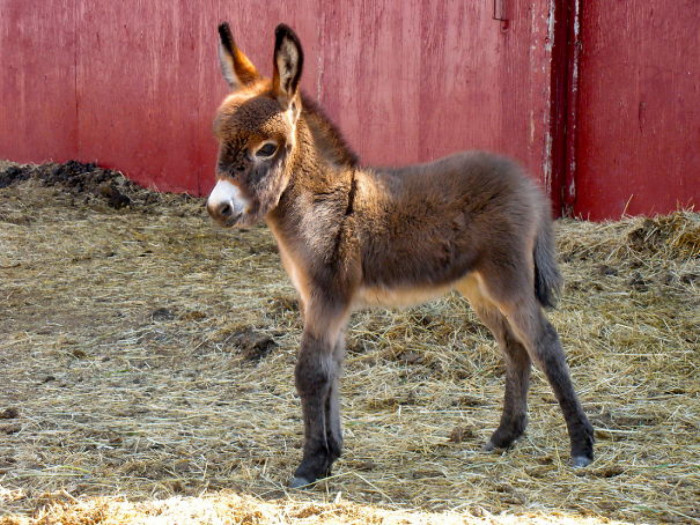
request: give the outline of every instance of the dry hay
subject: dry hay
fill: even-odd
[[[411,310],[362,312],[354,315],[349,332],[343,403],[346,449],[331,478],[310,491],[285,491],[285,483],[300,456],[301,426],[292,373],[301,328],[293,291],[281,269],[272,238],[266,228],[227,232],[212,227],[197,199],[152,194],[126,184],[118,174],[107,173],[101,183],[82,186],[48,176],[58,167],[19,168],[6,162],[0,174],[0,256],[0,523],[433,523],[691,522],[700,520],[700,350],[699,337],[700,215],[689,212],[601,224],[567,221],[558,222],[560,257],[567,284],[559,309],[549,314],[564,341],[576,386],[597,431],[597,459],[590,467],[576,471],[567,466],[568,442],[561,414],[542,375],[533,374],[528,434],[509,452],[490,455],[479,450],[499,419],[503,369],[493,341],[462,300],[455,296]],[[87,181],[99,168],[75,164],[70,170]],[[131,202],[110,206],[111,190],[113,186]]]

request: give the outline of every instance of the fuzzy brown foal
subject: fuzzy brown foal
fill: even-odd
[[[506,387],[502,420],[486,445],[486,449],[507,448],[524,432],[527,422],[527,395],[532,362],[544,371],[562,409],[569,433],[573,466],[585,466],[593,460],[593,431],[574,391],[558,335],[544,316],[542,306],[552,306],[561,278],[556,265],[548,203],[534,183],[514,163],[502,157],[480,152],[459,153],[432,163],[395,169],[358,168],[356,157],[321,110],[303,97],[298,88],[303,66],[303,52],[296,34],[284,24],[276,29],[273,79],[265,79],[235,44],[227,24],[220,25],[222,71],[232,90],[217,112],[214,128],[220,144],[216,185],[207,202],[208,211],[217,222],[226,227],[249,225],[265,220],[276,238],[284,267],[299,294],[305,324],[294,377],[303,409],[304,439],[303,458],[290,483],[293,488],[307,485],[330,473],[333,462],[341,455],[342,439],[339,409],[339,376],[343,358],[345,326],[352,311],[366,306],[415,304],[455,289],[465,296],[499,343],[506,363]]]

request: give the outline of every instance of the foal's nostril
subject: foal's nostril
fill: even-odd
[[[217,210],[220,217],[225,218],[227,218],[231,216],[233,212],[233,210],[232,206],[228,203],[222,203]]]

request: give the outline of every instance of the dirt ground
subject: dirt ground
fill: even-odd
[[[351,319],[343,392],[345,451],[331,478],[306,491],[287,491],[285,483],[301,455],[300,405],[293,388],[293,367],[301,329],[294,292],[283,272],[272,237],[264,227],[226,232],[210,224],[200,199],[151,193],[127,182],[120,174],[83,164],[21,166],[0,162],[0,524],[225,523],[700,523],[700,215],[685,211],[662,217],[599,224],[558,220],[560,259],[567,284],[558,310],[547,313],[562,337],[578,392],[596,430],[597,458],[589,468],[574,470],[568,466],[568,441],[562,417],[542,374],[533,373],[528,433],[515,447],[505,453],[484,453],[480,448],[498,423],[503,392],[502,366],[494,343],[461,298],[454,296],[410,310],[360,312]]]

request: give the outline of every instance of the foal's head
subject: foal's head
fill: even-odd
[[[274,54],[274,71],[272,79],[263,78],[254,66],[235,44],[228,23],[219,25],[220,43],[220,60],[223,74],[232,90],[219,109],[214,122],[214,132],[220,144],[216,172],[217,183],[207,201],[207,209],[210,215],[223,226],[247,226],[259,221],[276,206],[289,181],[290,173],[288,166],[294,153],[296,128],[301,110],[301,98],[298,87],[303,65],[303,52],[296,34],[284,24],[277,26]]]

